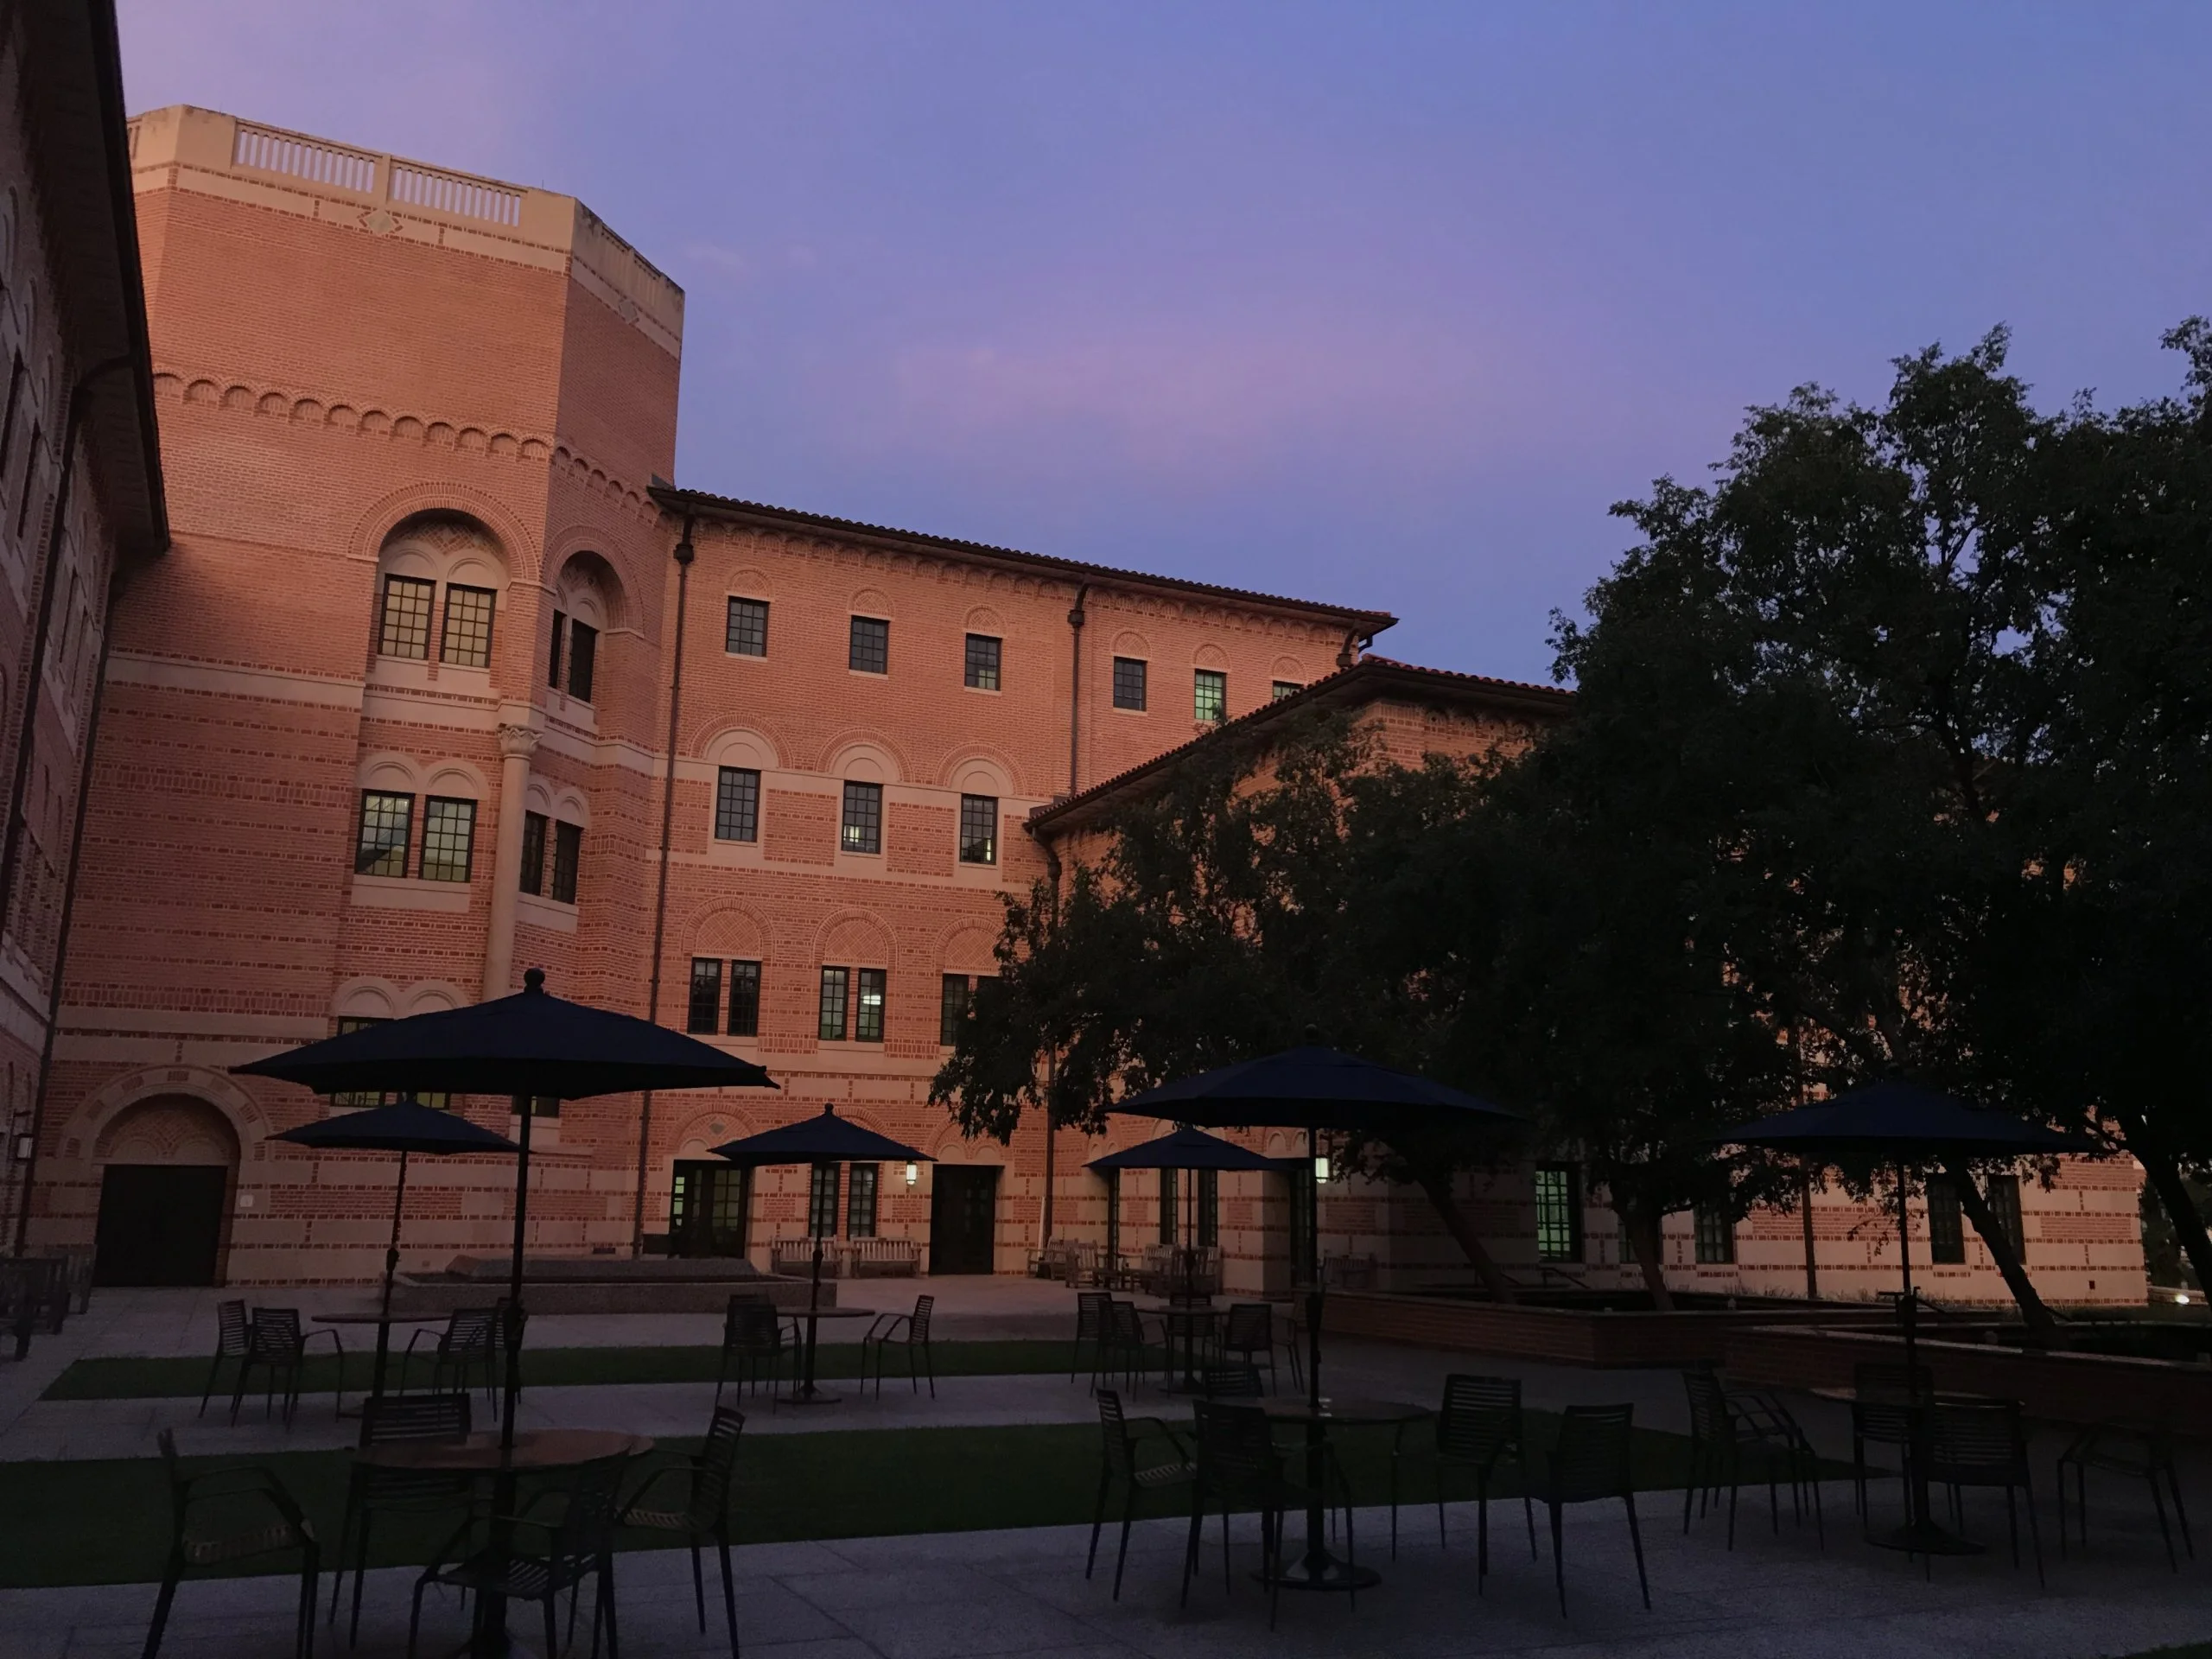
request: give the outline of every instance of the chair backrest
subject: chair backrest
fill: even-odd
[[[1243,1353],[1263,1352],[1272,1348],[1272,1308],[1267,1303],[1235,1303],[1228,1309],[1224,1345],[1228,1351]]]
[[[1110,1299],[1109,1305],[1109,1328],[1115,1340],[1141,1345],[1145,1340],[1141,1319],[1135,1303]]]
[[[447,1327],[438,1340],[439,1353],[449,1357],[488,1354],[493,1347],[503,1309],[469,1308],[455,1310],[450,1313]]]
[[[2021,1407],[2017,1402],[1996,1401],[1986,1402],[1946,1402],[1935,1404],[1930,1436],[1934,1465],[1942,1470],[1980,1469],[2000,1470],[2014,1467],[2024,1462],[2025,1446]]]
[[[779,1312],[772,1303],[763,1300],[733,1306],[728,1313],[738,1321],[737,1340],[741,1345],[757,1351],[780,1352],[783,1346],[783,1325]]]
[[[1264,1389],[1258,1368],[1248,1362],[1232,1364],[1206,1366],[1204,1374],[1205,1392],[1208,1398],[1259,1398],[1264,1396]]]
[[[1726,1393],[1717,1376],[1709,1369],[1692,1368],[1682,1373],[1688,1400],[1693,1440],[1719,1443],[1732,1438],[1733,1421]]]
[[[1559,1435],[1549,1469],[1549,1497],[1555,1502],[1569,1503],[1624,1496],[1630,1491],[1632,1477],[1632,1405],[1567,1408],[1562,1413]]]
[[[1280,1479],[1281,1465],[1268,1417],[1258,1408],[1205,1401],[1196,1403],[1198,1480],[1209,1492],[1233,1498],[1240,1493],[1269,1487]]]
[[[743,1413],[731,1407],[716,1407],[702,1447],[693,1461],[690,1503],[687,1519],[696,1530],[710,1530],[721,1523],[727,1514],[741,1437],[746,1421]]]
[[[298,1309],[284,1307],[255,1307],[252,1312],[249,1345],[254,1354],[273,1357],[292,1357],[301,1354],[303,1340]]]
[[[1452,1373],[1446,1379],[1442,1403],[1434,1423],[1439,1454],[1452,1459],[1487,1463],[1509,1446],[1517,1452],[1522,1442],[1522,1385],[1518,1379]]]
[[[930,1323],[934,1304],[934,1295],[924,1294],[918,1296],[909,1320],[908,1338],[910,1342],[926,1344],[929,1340]]]
[[[247,1353],[250,1344],[250,1322],[245,1300],[235,1300],[219,1303],[217,1309],[219,1324],[219,1355],[232,1358]]]
[[[1914,1365],[1910,1370],[1902,1363],[1866,1362],[1853,1365],[1854,1392],[1863,1395],[1891,1395],[1911,1397],[1929,1395],[1933,1393],[1932,1370],[1926,1365]]]
[[[1096,1395],[1102,1433],[1102,1446],[1104,1458],[1109,1465],[1124,1474],[1130,1473],[1134,1465],[1134,1445],[1128,1433],[1124,1408],[1118,1392],[1111,1389],[1099,1389]]]
[[[363,1402],[361,1444],[365,1446],[399,1440],[464,1438],[473,1431],[472,1397],[466,1392],[451,1394],[376,1396]]]
[[[566,1504],[552,1531],[548,1554],[554,1562],[566,1565],[572,1573],[595,1565],[610,1546],[620,1484],[629,1459],[626,1454],[580,1465],[565,1484]]]
[[[1077,1320],[1076,1342],[1096,1341],[1103,1338],[1107,1332],[1109,1294],[1099,1291],[1080,1291],[1077,1296]]]

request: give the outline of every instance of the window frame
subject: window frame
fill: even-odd
[[[568,669],[565,677],[565,695],[573,701],[593,707],[595,685],[596,649],[601,630],[571,616],[568,627]]]
[[[772,601],[734,594],[728,596],[725,632],[725,652],[728,655],[765,659],[769,654],[769,634]],[[741,629],[741,607],[758,607],[758,650],[746,649],[740,642],[741,637],[750,637],[753,631],[750,626]],[[748,613],[743,619],[748,624],[754,620]]]
[[[498,594],[496,589],[460,583],[447,582],[439,633],[439,661],[443,665],[475,670],[490,670],[494,645]],[[481,661],[467,660],[454,655],[454,645],[455,623],[454,603],[457,595],[469,595],[472,603],[480,598],[482,602],[481,632]]]
[[[1938,1175],[1928,1179],[1924,1195],[1928,1224],[1929,1249],[1931,1265],[1946,1266],[1963,1265],[1967,1258],[1965,1212],[1955,1185],[1948,1177]]]
[[[832,1161],[810,1164],[807,1238],[834,1238],[837,1236],[842,1167],[840,1163]]]
[[[817,1042],[846,1042],[851,1025],[851,969],[825,964],[821,968],[817,1005]],[[832,1020],[833,1000],[835,1011],[834,1026]]]
[[[759,1035],[763,972],[763,963],[751,959],[730,959],[726,975],[728,1011],[725,1035],[757,1039]],[[741,1020],[741,1009],[745,1011]]]
[[[552,824],[553,854],[548,894],[553,902],[568,905],[575,905],[581,860],[582,826],[556,818]]]
[[[862,967],[855,969],[853,982],[852,1041],[879,1044],[885,1042],[887,1020],[887,969]]]
[[[888,675],[891,622],[889,619],[852,613],[849,618],[848,664],[849,671],[881,677]],[[880,657],[880,665],[870,667],[861,661],[864,624],[869,629],[880,631],[879,635],[871,636],[868,655]]]
[[[965,634],[963,648],[963,684],[965,688],[995,693],[1002,690],[1003,637],[970,632]],[[979,655],[978,645],[988,647],[986,662]]]
[[[838,849],[839,853],[880,857],[883,848],[884,785],[860,779],[842,781]],[[858,844],[854,837],[856,826],[866,829],[865,844]],[[855,804],[867,809],[856,818]]]
[[[1570,1263],[1586,1261],[1586,1249],[1579,1166],[1572,1162],[1549,1162],[1535,1165],[1531,1180],[1535,1211],[1535,1239],[1538,1261],[1548,1263]],[[1555,1179],[1561,1191],[1548,1197],[1547,1185]]]
[[[960,1027],[973,1008],[978,976],[948,973],[941,976],[939,1044],[940,1048],[956,1048]]]
[[[1983,1199],[1996,1226],[2010,1245],[2016,1260],[2024,1268],[2026,1265],[2024,1220],[2021,1205],[2021,1185],[2018,1175],[2000,1173],[1989,1175],[1983,1184]]]
[[[1277,679],[1271,681],[1271,701],[1278,702],[1299,694],[1306,688],[1303,683]]]
[[[526,810],[524,815],[520,868],[518,871],[518,891],[533,897],[545,896],[546,857],[550,821],[550,815]]]
[[[437,613],[435,580],[391,571],[384,575],[378,611],[377,655],[401,661],[429,662],[435,620]],[[420,650],[394,649],[395,618],[394,602],[404,590],[421,590]],[[409,637],[404,643],[412,643],[416,620],[411,615],[403,622]]]
[[[423,800],[423,830],[416,861],[416,877],[420,880],[465,885],[473,879],[474,832],[480,803],[470,798],[425,796]],[[461,839],[459,874],[432,874],[431,854],[434,823],[437,808],[466,809],[455,816],[465,829]],[[454,868],[449,860],[441,858],[438,868],[442,873]],[[450,845],[451,836],[442,837]]]
[[[692,957],[690,963],[684,1031],[692,1035],[721,1035],[724,963],[719,957]]]
[[[1735,1221],[1725,1209],[1707,1204],[1693,1207],[1694,1259],[1698,1265],[1732,1265],[1737,1262]]]
[[[845,1236],[849,1238],[872,1238],[878,1236],[880,1165],[868,1162],[854,1162],[846,1167],[844,1206]]]
[[[1229,677],[1227,671],[1197,668],[1193,670],[1193,721],[1199,724],[1217,725],[1226,723],[1228,717],[1228,693]],[[1205,713],[1208,690],[1217,693],[1218,701],[1213,714]]]
[[[357,807],[356,860],[354,874],[388,879],[404,879],[407,875],[410,854],[415,833],[415,793],[362,788]],[[382,842],[374,858],[367,858],[370,801],[404,802],[398,818],[399,839],[397,842]],[[380,869],[374,867],[397,856],[397,869]]]
[[[980,867],[995,867],[997,862],[1000,798],[964,793],[960,798],[957,858],[960,864]],[[982,856],[970,855],[978,843],[970,835],[970,816],[987,817],[988,825],[981,840]]]
[[[1148,659],[1118,656],[1113,657],[1110,676],[1111,706],[1117,710],[1137,713],[1148,713]],[[1125,695],[1133,687],[1135,701],[1125,700]],[[1125,675],[1124,670],[1135,671],[1133,674]]]
[[[713,839],[734,843],[757,843],[760,839],[760,810],[763,776],[758,768],[722,766],[717,768]],[[741,817],[731,799],[734,783],[748,779],[748,798],[742,803]],[[726,834],[726,825],[732,826],[737,832]]]

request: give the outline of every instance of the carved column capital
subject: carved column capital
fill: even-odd
[[[534,754],[541,741],[541,733],[535,728],[524,725],[502,723],[498,728],[497,735],[502,757],[528,760]]]

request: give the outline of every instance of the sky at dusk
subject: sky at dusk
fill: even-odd
[[[2212,303],[2212,6],[2192,4],[1561,4],[910,3],[300,3],[266,0],[121,0],[126,89],[134,111],[181,101],[581,197],[688,291],[678,482],[790,506],[1236,586],[1388,608],[1404,619],[1375,649],[1415,662],[1527,679],[1549,677],[1548,613],[1572,607],[1629,539],[1606,508],[1663,474],[1694,479],[1722,454],[1744,409],[1808,381],[1878,397],[1895,355],[2011,325],[2015,366],[2052,405],[2088,387],[2107,403],[2158,394],[2179,381],[2158,334]]]

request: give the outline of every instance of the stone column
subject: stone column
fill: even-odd
[[[482,995],[486,1001],[508,995],[512,988],[513,951],[530,762],[541,739],[538,732],[527,725],[502,723],[497,729],[502,760],[498,817],[498,830],[489,925],[486,939]]]

